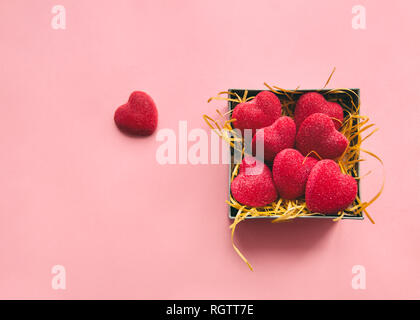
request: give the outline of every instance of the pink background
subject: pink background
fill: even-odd
[[[229,298],[273,299],[351,298],[420,298],[420,267],[418,197],[419,165],[418,102],[420,98],[418,83],[420,47],[418,43],[420,5],[418,1],[179,1],[46,1],[0,0],[0,68],[1,72],[0,163],[0,298],[136,298],[140,299]],[[178,129],[178,121],[187,119],[189,129],[206,127],[201,117],[203,113],[211,114],[224,103],[207,103],[207,98],[230,87],[263,89],[263,81],[286,88],[318,88],[323,86],[334,65],[338,69],[329,87],[360,87],[362,97],[362,111],[382,129],[364,145],[381,156],[385,163],[387,183],[383,195],[369,210],[376,221],[376,226],[367,221],[298,221],[274,225],[265,221],[249,222],[239,226],[236,242],[256,269],[252,274],[231,247],[225,199],[228,193],[226,165],[159,165],[154,157],[159,144],[154,137],[132,138],[120,133],[113,123],[113,111],[126,101],[132,90],[144,90],[152,95],[159,109],[159,128]],[[362,195],[367,201],[380,186],[381,170],[370,158],[362,169],[375,168],[375,173],[362,180]],[[352,30],[352,5],[363,4],[367,11],[367,30]],[[63,4],[67,11],[67,30],[53,30],[51,8],[57,4]],[[367,290],[355,290],[351,288],[352,267],[359,264],[366,266]],[[57,264],[63,265],[67,272],[67,290],[53,290],[51,268]]]

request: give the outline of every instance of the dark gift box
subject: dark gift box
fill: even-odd
[[[352,113],[360,114],[360,108],[355,108],[359,106],[360,89],[349,89],[349,91],[343,92],[334,92],[328,94],[328,100],[333,99],[340,100],[348,106],[352,108]],[[260,92],[265,90],[235,89],[229,89],[229,92],[235,93],[241,97],[248,91],[247,96],[250,97],[256,96]],[[331,91],[330,89],[312,90],[297,90],[292,94],[287,94],[295,101],[303,94],[307,92],[313,92],[315,91],[324,94]],[[347,213],[341,218],[344,219],[364,220],[363,213],[356,215],[349,211],[344,211]],[[315,218],[334,219],[339,217],[339,215],[325,215],[318,214],[310,216],[303,216],[300,218]],[[238,209],[229,206],[229,218],[233,219],[237,216]],[[235,164],[232,162],[229,167],[229,194],[230,192],[230,180]],[[275,93],[282,103],[290,100],[283,94],[277,94]],[[238,103],[236,102],[229,101],[228,105],[229,111],[232,111]],[[250,219],[267,218],[272,219],[276,217],[262,216],[260,217],[248,217],[245,219]],[[359,177],[359,163],[355,163],[355,171]],[[357,195],[360,200],[360,182],[357,178],[358,191]],[[349,115],[349,111],[343,108],[344,114],[344,118]],[[288,108],[293,112],[294,112],[295,103]],[[234,152],[234,148],[230,147],[231,156],[233,157]],[[350,145],[354,145],[357,141],[350,141]],[[359,118],[354,118],[353,121],[359,122]]]

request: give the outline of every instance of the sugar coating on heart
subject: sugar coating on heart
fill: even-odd
[[[327,101],[324,96],[319,93],[315,92],[309,92],[302,95],[298,100],[296,104],[294,115],[297,128],[299,128],[302,123],[306,118],[312,114],[317,113],[322,113],[327,115],[332,118],[335,126],[337,130],[340,129],[341,125],[343,121],[343,109],[338,103],[332,102]]]
[[[348,175],[342,174],[339,165],[332,160],[322,160],[317,163],[310,172],[306,186],[305,195],[306,204],[309,210],[315,213],[331,214],[336,213],[347,208],[355,200],[357,193],[357,183],[355,179]]]
[[[305,158],[300,152],[294,149],[286,149],[277,154],[274,160],[272,169],[273,179],[280,198],[292,200],[304,195],[308,177],[312,169],[318,161],[317,159],[310,157]]]
[[[342,155],[345,151],[349,143],[346,137],[338,131],[336,129],[330,117],[321,113],[314,113],[305,119],[298,130],[296,138],[296,148],[305,156],[314,150],[318,155],[324,159],[335,159]]]
[[[275,122],[281,115],[282,110],[281,103],[277,96],[273,93],[269,91],[263,91],[258,93],[255,98],[248,102],[244,102],[239,104],[233,109],[232,118],[237,120],[233,124],[235,128],[242,130],[247,129],[252,129],[254,135],[256,129],[258,129],[269,126]]]
[[[258,150],[257,146],[262,145],[264,148],[264,160],[267,162],[272,162],[277,154],[281,151],[287,148],[293,148],[295,144],[296,128],[295,123],[293,119],[289,117],[284,116],[279,118],[270,126],[261,129],[257,131],[253,138],[252,143],[253,151],[255,156]]]
[[[114,121],[119,129],[124,132],[135,135],[146,136],[153,134],[157,127],[158,118],[158,114],[156,106],[152,98],[147,93],[140,91],[134,91],[130,96],[128,102],[117,109],[114,115]]]
[[[231,194],[240,204],[255,207],[261,207],[269,204],[273,202],[277,199],[277,192],[275,187],[270,169],[262,162],[250,156],[245,156],[239,168],[239,173],[234,179],[231,184]]]

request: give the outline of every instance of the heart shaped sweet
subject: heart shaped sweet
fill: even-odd
[[[305,156],[314,150],[321,157],[325,159],[334,159],[342,155],[345,151],[349,143],[346,137],[338,131],[336,129],[332,120],[327,115],[320,113],[314,113],[305,119],[298,130],[296,138],[296,148]]]
[[[254,154],[258,151],[257,146],[262,143],[264,147],[264,160],[268,162],[272,162],[277,154],[284,149],[289,148],[293,148],[295,143],[296,129],[294,121],[289,117],[284,116],[277,119],[272,125],[256,131],[258,132],[254,136],[252,141],[252,145]]]
[[[332,102],[327,101],[324,96],[319,93],[315,92],[309,92],[302,95],[298,100],[296,104],[294,115],[297,128],[299,128],[305,119],[312,114],[317,113],[323,113],[331,117],[337,130],[340,129],[341,125],[343,121],[343,109],[338,103]]]
[[[357,183],[355,179],[348,175],[342,174],[339,165],[331,160],[322,160],[317,163],[310,172],[306,186],[305,196],[306,200],[306,204],[309,210],[315,213],[332,214],[345,209],[354,201],[357,194]]]
[[[232,119],[237,119],[234,123],[234,127],[241,130],[243,132],[244,129],[251,129],[253,130],[252,134],[254,135],[257,129],[269,126],[275,122],[281,115],[282,110],[281,103],[277,96],[273,93],[269,91],[263,91],[258,93],[255,98],[248,102],[244,102],[237,105],[234,109],[232,115]]]
[[[300,152],[294,149],[286,149],[278,153],[276,157],[275,157],[272,170],[273,178],[276,188],[280,197],[284,199],[295,199],[304,195],[308,177],[312,169],[318,161],[317,159],[310,157],[305,158]]]
[[[158,114],[156,106],[153,100],[147,93],[140,91],[134,91],[130,96],[128,102],[117,109],[114,115],[114,120],[118,128],[126,133],[143,136],[148,136],[154,133],[157,126]]]
[[[239,168],[239,173],[234,179],[231,184],[231,192],[233,197],[241,204],[254,207],[261,207],[271,203],[277,199],[277,192],[275,187],[270,169],[263,163],[250,156],[245,156]]]

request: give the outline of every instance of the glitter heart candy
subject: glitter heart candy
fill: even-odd
[[[339,165],[332,160],[322,160],[317,163],[310,172],[306,186],[305,194],[306,204],[309,210],[315,213],[332,214],[345,209],[354,201],[357,194],[357,183],[355,179],[348,175],[342,174]]]
[[[136,91],[131,94],[127,103],[121,106],[115,111],[114,120],[117,126],[120,130],[130,134],[144,136],[149,136],[156,130],[158,119],[158,114],[156,106],[153,100],[147,93],[140,91]]]
[[[237,120],[233,123],[235,128],[239,129],[243,132],[244,129],[251,129],[253,130],[252,134],[254,135],[257,129],[263,128],[272,125],[281,115],[282,109],[280,101],[275,94],[269,91],[263,91],[258,93],[255,98],[247,102],[240,103],[233,109],[232,118]]]
[[[258,151],[257,145],[262,144],[264,147],[264,160],[268,162],[272,162],[277,154],[284,149],[289,148],[293,148],[295,143],[296,129],[294,121],[289,117],[284,116],[277,119],[272,125],[259,130],[257,132],[254,136],[252,141],[252,145],[254,154]]]
[[[238,174],[231,183],[231,192],[233,197],[240,203],[244,205],[256,207],[261,207],[274,202],[277,198],[277,192],[275,187],[270,169],[263,163],[253,157],[245,156],[240,165]]]
[[[332,120],[327,115],[320,113],[315,113],[306,118],[301,125],[296,136],[296,147],[304,156],[308,155],[311,151],[315,151],[322,159],[334,159],[342,155],[345,151],[349,143],[346,137],[338,131],[336,129]]]
[[[277,190],[280,197],[284,199],[295,199],[304,195],[308,177],[312,169],[318,161],[318,160],[312,157],[308,157],[305,159],[299,151],[292,149],[286,149],[277,154],[274,160],[272,169],[273,179]]]

